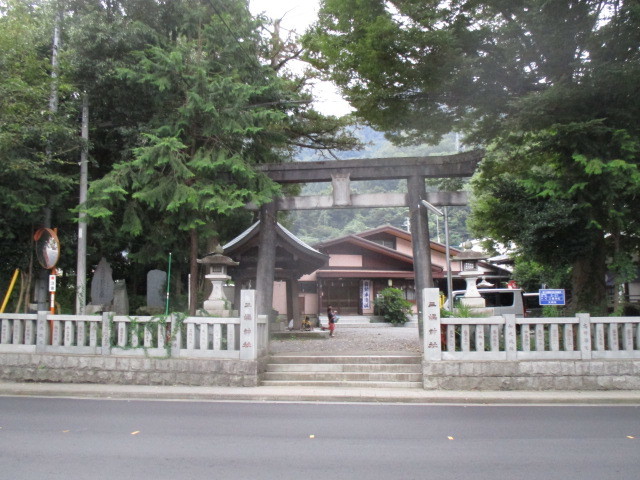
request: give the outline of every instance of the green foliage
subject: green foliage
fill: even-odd
[[[383,316],[386,322],[401,325],[408,321],[408,316],[411,315],[412,303],[405,299],[403,291],[395,288],[386,288],[380,292],[375,301],[375,307],[379,315]]]
[[[513,273],[513,278],[522,289],[527,292],[537,292],[544,284],[551,288],[563,288],[568,289],[570,286],[570,269],[566,266],[550,264],[541,264],[535,261],[520,257],[516,257]]]
[[[33,230],[43,222],[45,207],[51,209],[52,225],[58,228],[62,243],[61,269],[71,273],[75,266],[77,210],[86,210],[91,221],[87,244],[89,266],[104,255],[136,295],[142,288],[145,269],[166,267],[166,254],[173,251],[175,269],[185,275],[191,257],[206,250],[211,237],[224,242],[241,232],[253,219],[243,208],[246,202],[265,203],[281,190],[252,167],[259,163],[289,161],[298,149],[356,149],[359,143],[345,128],[353,120],[324,116],[313,110],[307,84],[311,74],[293,74],[284,67],[299,54],[299,45],[283,37],[266,18],[252,18],[244,0],[220,2],[137,0],[51,2],[47,0],[0,0],[0,138],[0,204],[4,212],[0,222],[0,273],[10,275],[15,267],[28,268]],[[77,209],[76,181],[78,177],[80,97],[89,98],[89,202]],[[60,65],[54,82],[51,75],[51,48],[55,16],[61,15]],[[55,84],[58,92],[58,114],[49,113],[49,96]]]
[[[50,20],[47,9],[34,9],[27,2],[13,0],[0,3],[0,69],[2,73],[0,84],[0,207],[3,213],[0,217],[0,273],[9,275],[17,266],[27,270],[34,227],[42,225],[46,206],[55,212],[52,219],[60,229],[60,236],[67,241],[66,232],[71,226],[65,211],[71,204],[74,181],[69,172],[75,172],[76,162],[72,160],[79,147],[76,132],[70,128],[69,110],[62,104],[57,114],[50,112],[48,104],[51,91],[50,64],[51,60],[49,56],[51,35],[47,27]],[[57,85],[62,99],[74,104],[68,95],[68,85],[60,79]]]
[[[563,316],[562,311],[559,307],[552,305],[546,305],[542,307],[542,317],[549,318],[557,317],[561,317]]]
[[[605,302],[606,251],[629,257],[638,250],[638,215],[634,205],[640,183],[638,168],[640,147],[640,99],[635,93],[640,76],[640,8],[635,1],[602,0],[505,2],[501,0],[482,2],[432,0],[397,2],[390,9],[383,0],[345,1],[323,0],[318,22],[304,39],[310,61],[341,86],[358,115],[402,145],[437,140],[447,131],[464,131],[466,143],[486,146],[488,153],[473,184],[474,202],[470,227],[475,235],[518,248],[518,253],[546,267],[572,271],[573,299],[577,307],[601,309]],[[613,261],[621,281],[627,273],[618,260]]]
[[[117,327],[112,315],[109,320],[111,333],[110,344],[110,348],[118,348],[123,350],[142,349],[145,355],[149,358],[149,348],[144,345],[145,332],[152,337],[152,344],[158,344],[158,335],[165,331],[164,346],[165,354],[162,358],[171,358],[172,354],[173,345],[178,337],[178,333],[182,334],[180,338],[185,338],[186,332],[186,326],[184,322],[188,315],[179,312],[168,315],[153,315],[148,320],[141,322],[135,317],[128,317],[129,321],[127,327],[128,331],[127,340],[127,344],[123,346],[118,345],[117,336]],[[132,346],[132,341],[134,337],[137,339],[137,346]]]

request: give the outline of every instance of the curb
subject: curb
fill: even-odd
[[[73,398],[98,399],[180,401],[290,402],[303,403],[372,403],[401,404],[496,405],[633,405],[640,406],[640,391],[434,391],[428,391],[420,389],[374,389],[299,387],[203,387],[157,386],[83,384],[31,383],[20,383],[0,382],[0,396]]]

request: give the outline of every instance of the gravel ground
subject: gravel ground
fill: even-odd
[[[272,339],[270,343],[270,353],[292,353],[296,352],[313,353],[348,353],[371,352],[398,352],[421,353],[421,347],[419,339],[418,329],[409,327],[353,328],[346,327],[342,328],[338,324],[334,338],[310,339]]]

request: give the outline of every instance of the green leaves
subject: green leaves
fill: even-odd
[[[379,292],[379,294],[375,300],[375,306],[378,314],[383,316],[386,322],[403,325],[404,323],[408,321],[408,317],[411,313],[412,304],[404,298],[404,293],[402,290],[395,288],[386,288]]]

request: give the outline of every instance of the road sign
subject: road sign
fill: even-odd
[[[565,289],[539,289],[539,303],[541,306],[548,305],[565,305]]]
[[[50,275],[49,276],[49,292],[52,293],[56,292],[56,275],[54,274]]]

